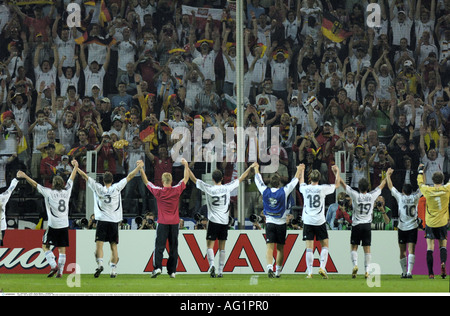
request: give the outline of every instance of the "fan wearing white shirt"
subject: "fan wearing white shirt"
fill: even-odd
[[[365,274],[366,280],[369,276],[369,269],[371,262],[371,224],[373,216],[373,210],[376,199],[380,196],[382,190],[386,184],[386,177],[374,191],[369,192],[369,183],[367,179],[363,178],[359,180],[358,185],[359,192],[354,190],[344,182],[344,181],[341,177],[341,184],[345,189],[347,194],[351,197],[353,206],[352,219],[352,225],[350,241],[351,247],[351,260],[353,265],[352,274],[352,278],[356,278],[358,270],[358,255],[357,250],[359,245],[362,243],[364,252]]]
[[[104,77],[107,71],[109,64],[110,60],[111,50],[109,46],[107,46],[107,51],[106,58],[104,63],[101,67],[98,61],[93,61],[88,65],[86,60],[85,51],[86,45],[82,43],[80,51],[81,64],[84,71],[85,79],[85,91],[84,96],[92,96],[92,85],[97,84],[100,88],[99,95],[103,95],[103,87]]]
[[[40,84],[43,80],[45,82],[45,86],[51,86],[56,84],[57,76],[57,68],[59,60],[58,50],[55,45],[52,45],[53,52],[54,56],[54,62],[52,63],[48,60],[44,60],[39,66],[39,60],[40,52],[44,46],[43,44],[39,44],[36,48],[34,56],[33,64],[35,76],[36,85]]]
[[[57,48],[59,56],[68,56],[62,63],[63,67],[75,67],[75,58],[74,60],[75,53],[76,43],[74,39],[74,33],[76,34],[73,29],[71,30],[67,25],[63,25],[59,35],[58,33],[58,26],[61,19],[61,15],[57,15],[57,16],[53,24],[52,30],[52,34],[53,40]]]
[[[400,46],[400,39],[406,38],[408,43],[411,43],[411,32],[413,24],[413,21],[407,16],[405,11],[398,11],[397,15],[393,14],[393,9],[396,5],[392,5],[390,14],[391,18],[391,23],[392,45]]]
[[[213,247],[217,238],[219,242],[219,262],[218,277],[222,277],[223,269],[226,257],[225,248],[228,233],[229,213],[230,195],[248,175],[254,166],[253,164],[238,178],[226,184],[222,184],[223,178],[223,173],[219,170],[215,170],[212,174],[214,185],[208,184],[196,178],[192,171],[189,170],[191,180],[195,183],[197,188],[205,193],[208,212],[208,224],[206,237],[207,243],[207,255],[210,266],[209,271],[211,277],[214,278],[216,277],[214,261],[214,252]]]
[[[118,58],[117,69],[118,67],[117,84],[120,77],[127,72],[127,64],[130,63],[135,64],[135,54],[137,53],[138,49],[135,41],[131,40],[131,31],[127,26],[122,33],[123,37],[123,41],[118,41],[115,46],[118,52]]]
[[[302,217],[304,223],[303,232],[303,239],[306,243],[307,278],[312,278],[314,239],[318,240],[321,245],[319,274],[326,280],[328,277],[325,270],[328,257],[328,251],[329,241],[326,224],[325,211],[325,199],[328,194],[333,194],[340,185],[340,174],[337,166],[333,164],[332,169],[336,178],[335,185],[327,184],[318,185],[322,175],[319,170],[313,170],[310,175],[311,183],[306,185],[304,175],[305,165],[300,165],[302,166],[299,178],[300,187],[299,190],[303,196],[304,202]]]
[[[400,263],[402,270],[402,278],[412,278],[412,272],[415,260],[415,246],[417,242],[417,234],[419,226],[417,220],[418,216],[417,211],[417,207],[419,200],[422,194],[419,188],[416,192],[412,192],[412,188],[410,184],[404,184],[401,193],[394,187],[391,179],[391,175],[395,171],[391,168],[389,168],[386,174],[387,184],[392,193],[392,196],[397,200],[399,216],[398,233],[398,240],[400,251]],[[408,246],[408,257],[406,257],[406,250]]]
[[[58,77],[60,84],[60,96],[66,96],[68,92],[68,87],[71,86],[75,87],[75,90],[78,91],[78,84],[80,76],[80,64],[78,60],[78,56],[74,56],[73,58],[75,61],[75,72],[73,68],[69,67],[64,72],[63,68],[63,64],[68,58],[64,55],[63,55],[60,62],[58,66]]]
[[[445,155],[444,139],[442,129],[438,129],[439,135],[439,143],[437,148],[430,148],[426,152],[426,145],[424,140],[425,136],[425,129],[422,124],[420,131],[419,152],[421,161],[425,166],[425,175],[426,185],[433,185],[432,179],[432,175],[436,172],[443,172],[444,169]]]

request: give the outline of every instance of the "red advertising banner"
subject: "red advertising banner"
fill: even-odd
[[[42,238],[45,230],[26,230],[6,230],[4,238],[4,246],[0,248],[0,274],[46,274],[50,272],[50,267],[47,262],[42,247]],[[66,248],[66,269],[69,264],[76,262],[76,230],[69,230],[69,241],[70,247]],[[56,259],[58,259],[58,249],[53,249]]]
[[[47,274],[50,270],[41,244],[44,230],[6,230],[4,241],[4,246],[0,248],[0,274]],[[224,273],[264,273],[266,264],[266,251],[264,231],[247,231],[230,231],[226,252],[227,256],[224,268]],[[153,272],[153,243],[155,236],[155,230],[141,231],[126,230],[120,232],[119,252],[121,256],[120,273],[129,274],[144,274]],[[179,237],[179,254],[177,272],[192,274],[204,273],[208,271],[209,265],[206,255],[205,236],[206,231],[181,231]],[[66,270],[74,263],[83,268],[82,273],[94,273],[96,266],[92,253],[95,247],[94,238],[95,231],[89,230],[69,230],[69,246],[66,251],[67,257],[65,274],[74,272]],[[384,274],[400,274],[399,255],[397,240],[397,232],[373,231],[373,262],[379,264]],[[330,273],[345,274],[350,272],[351,266],[349,262],[349,232],[330,231],[330,251],[326,269]],[[305,245],[301,238],[300,231],[290,231],[286,237],[284,265],[283,271],[287,274],[306,273]],[[426,244],[423,232],[419,232],[413,275],[427,275],[426,252]],[[434,255],[434,271],[436,275],[440,275],[440,265],[439,250],[436,243]],[[319,267],[320,242],[314,242],[314,269]],[[148,246],[136,248],[136,240],[148,241]],[[165,250],[163,260],[163,267],[167,260],[169,251]],[[109,257],[109,247],[105,247],[105,258]],[[218,251],[217,242],[213,250],[216,256]],[[57,260],[58,256],[58,249],[53,249]],[[447,271],[450,271],[450,264],[447,260]]]

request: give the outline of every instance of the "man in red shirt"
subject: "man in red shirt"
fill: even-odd
[[[176,185],[172,187],[172,174],[167,172],[163,173],[161,178],[163,187],[156,186],[147,179],[144,168],[144,162],[140,160],[136,163],[140,169],[141,178],[149,190],[154,196],[157,202],[158,213],[155,248],[154,255],[154,269],[152,274],[152,278],[156,278],[161,273],[163,254],[167,240],[169,244],[169,258],[167,262],[167,271],[171,278],[175,277],[178,258],[178,241],[179,223],[180,219],[179,214],[179,200],[181,195],[184,190],[189,179],[189,167],[186,160],[183,158],[181,162],[184,167],[184,178]]]
[[[55,145],[51,144],[48,144],[46,148],[47,156],[47,157],[41,160],[40,165],[40,174],[44,181],[44,186],[48,188],[52,188],[52,180],[53,178],[56,174],[56,166],[60,163],[61,159],[61,157],[55,153]]]
[[[172,173],[173,164],[173,160],[169,155],[167,147],[163,146],[159,146],[158,151],[158,156],[153,155],[149,149],[148,143],[146,143],[146,152],[147,156],[150,160],[154,166],[154,184],[157,186],[163,186],[162,179],[162,175],[165,173]]]
[[[48,42],[50,38],[50,34],[47,32],[50,28],[52,22],[50,17],[52,17],[55,10],[55,6],[53,3],[51,6],[51,10],[47,16],[43,12],[42,6],[36,4],[33,9],[34,14],[34,18],[28,16],[24,13],[21,10],[17,5],[12,5],[11,8],[22,18],[24,25],[28,27],[29,29],[33,29],[35,34],[41,33],[43,37],[43,42]]]
[[[102,137],[102,142],[94,149],[97,153],[97,173],[104,173],[107,171],[111,172],[114,176],[116,173],[116,164],[117,166],[116,160],[119,156],[117,150],[114,146],[109,132],[103,132]]]

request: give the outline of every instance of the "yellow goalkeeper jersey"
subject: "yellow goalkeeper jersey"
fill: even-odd
[[[444,185],[437,187],[425,185],[423,179],[423,175],[419,174],[417,179],[419,187],[423,195],[426,199],[426,212],[425,221],[427,226],[432,227],[441,227],[447,225],[449,218],[450,185],[450,182]]]

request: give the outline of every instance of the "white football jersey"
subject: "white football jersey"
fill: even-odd
[[[417,218],[417,205],[419,200],[422,195],[421,191],[418,190],[414,193],[410,195],[406,195],[399,192],[396,188],[392,188],[391,192],[393,197],[397,200],[398,205],[399,219],[398,229],[405,231],[414,229],[418,227]]]
[[[208,220],[220,224],[227,225],[229,221],[229,215],[230,193],[234,190],[239,187],[239,180],[237,179],[229,183],[222,185],[213,185],[205,183],[201,180],[197,180],[196,185],[197,188],[202,191],[206,193],[206,200],[208,211]]]
[[[325,200],[326,196],[335,192],[336,186],[328,184],[320,185],[308,185],[305,183],[301,183],[299,190],[303,197],[304,203],[302,215],[302,219],[304,223],[309,225],[320,226],[326,222],[325,215]]]
[[[93,190],[94,194],[94,215],[96,220],[109,222],[118,223],[123,220],[123,214],[121,192],[125,187],[127,183],[127,179],[125,178],[118,182],[113,184],[108,188],[98,183],[93,179],[89,178],[87,183],[89,187]]]
[[[347,184],[346,189],[346,193],[351,197],[352,201],[353,208],[352,219],[352,226],[355,226],[359,224],[372,223],[372,216],[373,212],[374,204],[376,200],[381,193],[381,189],[378,187],[372,191],[364,194],[358,192],[354,190],[349,186]]]
[[[48,218],[48,226],[56,229],[65,228],[69,226],[68,214],[69,214],[69,203],[73,185],[73,181],[69,179],[64,189],[62,190],[56,190],[45,187],[39,184],[37,186],[37,191],[43,195],[45,203],[46,210]]]
[[[7,229],[6,216],[6,206],[13,191],[17,185],[19,181],[15,178],[12,180],[8,189],[0,195],[0,230],[5,230]]]

